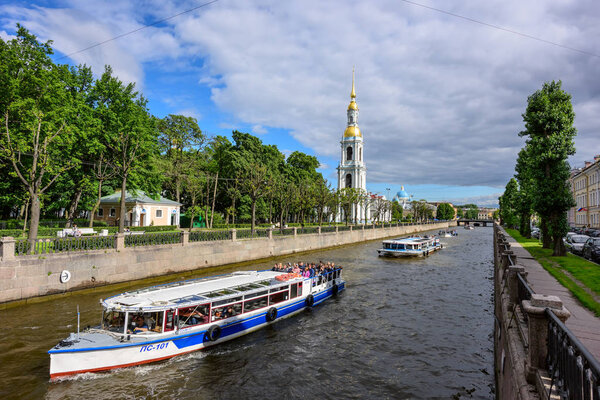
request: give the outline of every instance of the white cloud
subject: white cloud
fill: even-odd
[[[498,198],[504,193],[501,192],[488,195],[467,197],[449,199],[447,200],[451,202],[455,205],[474,204],[480,207],[487,207],[498,208]]]
[[[517,133],[523,129],[522,117],[528,96],[540,88],[545,80],[562,79],[564,89],[572,93],[579,133],[575,143],[581,150],[572,162],[579,163],[599,152],[597,134],[600,119],[600,66],[595,58],[394,0],[340,2],[331,0],[233,2],[225,0],[72,57],[76,61],[91,64],[97,72],[104,64],[112,64],[123,80],[143,81],[145,64],[159,65],[166,73],[192,67],[197,69],[197,80],[190,83],[210,86],[213,102],[225,113],[260,132],[263,126],[287,129],[295,139],[321,156],[339,157],[339,141],[345,127],[352,66],[356,65],[356,84],[369,181],[396,184],[431,184],[504,186],[513,173],[515,158],[524,141]],[[63,9],[4,7],[3,29],[16,20],[27,21],[26,26],[44,38],[53,38],[58,49],[66,54],[189,8],[189,3],[149,0],[145,2],[81,1],[70,0]],[[600,42],[589,40],[600,35],[600,9],[592,0],[531,2],[505,0],[449,2],[429,0],[428,5],[591,52],[600,53]],[[237,126],[224,122],[219,126],[233,129]]]
[[[256,124],[252,126],[251,131],[256,135],[263,135],[267,133],[268,133],[267,129],[262,126],[258,124]]]

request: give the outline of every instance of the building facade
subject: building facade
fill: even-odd
[[[160,196],[158,200],[153,199],[140,190],[134,193],[126,192],[126,205],[127,213],[125,217],[125,226],[143,226],[174,225],[178,226],[180,222],[180,211],[181,203],[170,200]],[[120,207],[121,191],[116,191],[115,193],[102,197],[94,219],[106,222],[110,225],[118,225],[121,216]]]
[[[356,101],[356,97],[354,81],[354,70],[353,72],[351,96],[350,103],[347,109],[347,125],[340,143],[341,145],[340,163],[337,168],[338,174],[338,189],[351,188],[357,189],[363,194],[367,195],[366,186],[366,167],[363,156],[363,137],[358,125],[358,120],[359,110]],[[352,214],[349,219],[355,220],[359,222],[367,222],[369,214],[369,202],[367,201],[364,206],[352,207]],[[340,222],[345,219],[341,212],[338,213]]]
[[[600,228],[600,155],[596,155],[593,162],[586,162],[584,168],[575,171],[571,174],[570,185],[572,187],[573,195],[576,205],[568,213],[570,223],[577,227],[581,227]]]

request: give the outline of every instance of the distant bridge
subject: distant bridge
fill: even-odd
[[[465,225],[482,226],[486,227],[489,223],[492,227],[495,220],[491,219],[458,219],[457,221],[457,225],[460,226],[461,224]]]

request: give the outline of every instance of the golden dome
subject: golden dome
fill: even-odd
[[[362,137],[362,135],[358,126],[348,126],[345,131],[344,133],[344,137]]]
[[[348,110],[358,110],[358,108],[356,102],[353,100],[352,100],[348,107]]]

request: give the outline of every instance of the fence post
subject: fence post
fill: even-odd
[[[3,237],[0,241],[0,260],[4,260],[3,261],[15,259],[15,239],[12,237]]]
[[[297,227],[293,227],[293,236],[296,237],[297,235]]]
[[[518,302],[519,295],[519,291],[518,274],[521,274],[523,278],[526,278],[527,274],[524,267],[516,265],[508,268],[507,282],[509,298],[509,303],[511,307]]]
[[[321,226],[318,226],[317,231],[318,235],[321,235]]]
[[[349,227],[349,231],[352,232],[353,231],[353,227],[351,224]]]
[[[123,250],[125,247],[125,242],[124,237],[125,237],[123,233],[119,233],[115,234],[115,249],[118,251]]]
[[[231,229],[231,239],[232,241],[236,241],[237,239],[237,230],[235,229]]]
[[[526,378],[529,383],[535,384],[536,373],[538,369],[546,369],[548,329],[548,319],[545,313],[545,309],[548,308],[564,323],[570,316],[570,312],[564,307],[562,302],[559,297],[551,295],[532,294],[531,300],[523,300],[522,305],[528,317],[528,341],[529,347],[527,357],[525,364],[526,368]]]
[[[335,228],[335,233],[337,234],[339,232],[338,227],[338,225],[336,225]]]
[[[273,229],[271,228],[267,228],[267,235],[269,240],[272,240],[273,238]]]
[[[188,245],[189,241],[189,236],[190,232],[188,231],[183,231],[182,234],[182,246],[184,246]]]

